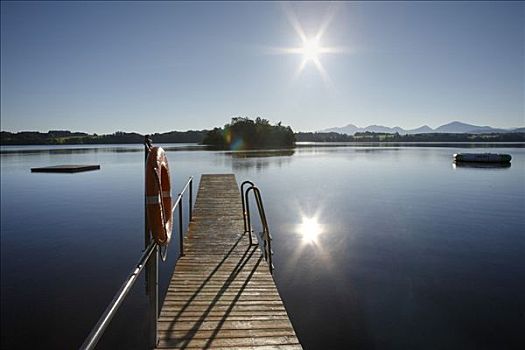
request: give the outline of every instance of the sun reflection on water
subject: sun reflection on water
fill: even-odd
[[[304,243],[317,244],[319,236],[323,233],[322,227],[319,223],[317,217],[310,217],[302,216],[302,222],[298,226],[298,230],[297,228],[298,233],[302,236]]]
[[[299,270],[300,272],[305,263],[304,259],[308,260],[310,265],[314,261],[316,266],[321,266],[324,270],[334,272],[337,268],[332,260],[332,254],[333,250],[338,248],[329,245],[332,227],[332,223],[328,223],[324,220],[325,216],[323,214],[322,203],[318,209],[312,208],[303,209],[299,203],[298,208],[298,216],[294,224],[288,228],[295,234],[297,238],[296,244],[287,261],[287,265],[285,269],[287,273],[294,274]],[[309,204],[302,204],[307,206]]]

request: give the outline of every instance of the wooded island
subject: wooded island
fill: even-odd
[[[231,123],[227,124],[222,128],[215,128],[207,133],[202,142],[203,144],[225,149],[241,150],[245,149],[278,148],[290,148],[295,146],[296,139],[293,130],[288,126],[282,126],[280,122],[273,126],[268,120],[256,117],[255,121],[248,118],[238,117],[232,119]]]

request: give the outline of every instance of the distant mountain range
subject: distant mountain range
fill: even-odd
[[[344,134],[353,135],[358,132],[394,133],[398,133],[402,135],[407,134],[436,133],[468,133],[473,134],[494,133],[525,132],[525,127],[510,129],[493,128],[489,126],[480,126],[464,123],[458,121],[454,121],[440,126],[435,129],[430,128],[427,124],[418,128],[406,130],[400,127],[388,127],[380,125],[372,125],[362,128],[352,124],[349,124],[343,127],[336,127],[323,130],[320,132],[334,132]]]

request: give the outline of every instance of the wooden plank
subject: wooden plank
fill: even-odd
[[[285,345],[277,345],[265,346],[267,345],[259,346],[254,345],[252,346],[236,346],[232,347],[230,346],[226,347],[218,346],[214,345],[213,349],[216,350],[298,350],[302,349],[301,344],[289,344]],[[162,349],[168,350],[173,349],[179,349],[172,347],[167,347]],[[197,349],[194,347],[185,347],[188,349]]]
[[[166,340],[170,340],[173,335],[177,340],[196,339],[210,339],[212,336],[214,339],[225,338],[237,338],[241,337],[240,333],[236,330],[230,330],[222,329],[217,332],[210,330],[201,330],[193,332],[179,331],[175,331],[167,333],[161,330],[162,334]],[[243,338],[248,336],[253,337],[266,337],[295,336],[293,329],[289,328],[290,329],[273,329],[251,330],[249,329],[243,332]]]
[[[213,349],[216,350],[298,350],[302,349],[301,345],[299,344],[290,344],[286,345],[282,345],[262,346],[240,346],[230,347],[214,346]],[[173,349],[177,349],[179,348],[168,347],[164,348],[162,348],[168,350]],[[198,348],[190,347],[186,347],[186,349],[196,349]]]
[[[39,167],[35,168],[31,168],[31,172],[37,172],[58,173],[74,173],[87,171],[98,170],[100,169],[100,165],[55,165],[57,166]]]
[[[262,257],[258,247],[249,247],[248,238],[244,233],[240,194],[235,177],[231,173],[222,175],[202,175],[191,222],[185,240],[185,254],[177,263],[160,313],[158,325],[160,341],[157,348],[174,349],[220,348],[237,349],[302,349],[286,311],[266,262]]]
[[[299,345],[299,342],[297,338],[293,336],[274,336],[264,337],[243,337],[221,338],[215,338],[211,337],[208,339],[177,339],[170,337],[166,339],[161,338],[158,347],[159,349],[166,348],[171,348],[178,349],[182,348],[186,349],[190,348],[207,349],[214,349],[217,347],[229,347],[265,345],[265,346],[272,345]]]

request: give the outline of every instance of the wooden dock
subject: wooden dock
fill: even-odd
[[[159,340],[158,349],[234,349],[302,349],[288,316],[268,267],[257,246],[250,247],[247,236],[243,234],[244,229],[240,194],[234,174],[226,175],[202,175],[191,222],[184,243],[184,256],[177,262],[159,318],[158,326]]]

